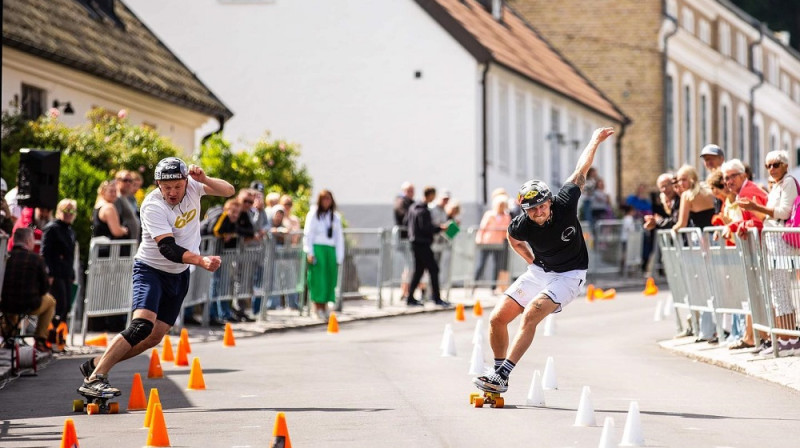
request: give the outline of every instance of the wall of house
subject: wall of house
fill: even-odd
[[[13,106],[15,101],[21,101],[21,91],[23,83],[45,90],[44,109],[45,113],[52,107],[54,99],[62,103],[70,102],[75,113],[71,115],[61,114],[59,120],[69,126],[77,126],[86,122],[86,113],[93,107],[99,106],[115,112],[121,109],[126,109],[131,122],[135,124],[145,124],[155,128],[160,134],[169,138],[189,156],[197,147],[199,142],[196,130],[212,119],[203,114],[182,108],[150,96],[46,60],[3,46],[2,71],[2,95],[1,106],[4,111]]]
[[[391,205],[402,181],[413,181],[419,194],[426,183],[448,189],[475,215],[479,198],[479,90],[480,74],[475,60],[413,1],[372,2],[339,0],[323,2],[308,0],[254,2],[141,0],[129,3],[132,9],[183,61],[197,70],[199,78],[222,97],[236,114],[225,126],[225,135],[240,148],[269,131],[274,138],[284,138],[301,144],[302,160],[313,178],[315,190],[330,188],[352,226],[392,225]]]

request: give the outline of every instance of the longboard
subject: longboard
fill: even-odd
[[[504,399],[502,398],[500,393],[487,391],[482,391],[482,393],[470,393],[470,404],[477,408],[482,408],[486,404],[493,408],[500,408],[504,407]]]
[[[119,402],[108,402],[116,397],[115,396],[107,397],[95,397],[78,391],[79,394],[86,399],[75,399],[72,406],[73,412],[81,412],[86,411],[88,415],[103,413],[110,414],[115,414],[119,413]]]

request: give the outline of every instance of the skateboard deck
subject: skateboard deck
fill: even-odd
[[[504,399],[502,398],[500,393],[487,391],[482,390],[481,393],[470,393],[470,404],[477,408],[482,408],[486,404],[493,408],[500,408],[504,407]]]
[[[119,402],[109,402],[117,396],[105,397],[95,397],[78,391],[78,394],[84,397],[84,399],[75,399],[72,406],[73,412],[81,412],[86,411],[88,415],[104,413],[109,414],[115,414],[119,413]]]

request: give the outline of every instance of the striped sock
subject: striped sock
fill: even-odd
[[[494,361],[494,368],[495,372],[499,369],[502,364],[503,364],[504,358],[495,358]]]
[[[505,379],[509,379],[508,378],[515,365],[516,364],[507,359],[505,359],[501,365],[497,370],[498,374]]]

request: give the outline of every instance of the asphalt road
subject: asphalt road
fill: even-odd
[[[194,342],[191,357],[200,357],[207,390],[187,391],[188,369],[164,364],[166,379],[145,380],[145,390],[157,387],[173,447],[269,447],[277,411],[284,411],[294,447],[480,447],[485,446],[596,447],[600,440],[604,417],[615,419],[617,441],[621,438],[630,401],[638,401],[646,446],[671,447],[796,447],[800,424],[800,394],[787,388],[675,355],[660,348],[655,342],[673,334],[673,321],[652,322],[653,300],[631,293],[600,303],[575,302],[556,318],[556,335],[548,337],[538,335],[532,347],[512,373],[505,409],[471,408],[468,396],[474,391],[468,374],[475,318],[469,315],[466,322],[454,322],[452,311],[347,323],[333,336],[320,327],[239,339],[236,348],[225,348],[220,341]],[[0,447],[58,446],[65,418],[73,417],[81,447],[137,447],[145,445],[147,430],[142,428],[144,411],[91,416],[69,412],[80,379],[77,367],[84,358],[70,357],[53,361],[35,377],[18,379],[0,391]],[[547,356],[554,356],[559,389],[545,392],[546,408],[528,407],[525,402],[534,369],[543,369]],[[123,389],[121,404],[124,410],[133,372],[147,372],[148,358],[141,356],[119,365],[111,374],[112,383]],[[573,427],[582,387],[590,386],[598,427]],[[441,357],[439,348],[446,323],[453,323],[458,357]],[[488,364],[492,359],[487,340],[485,357]]]

